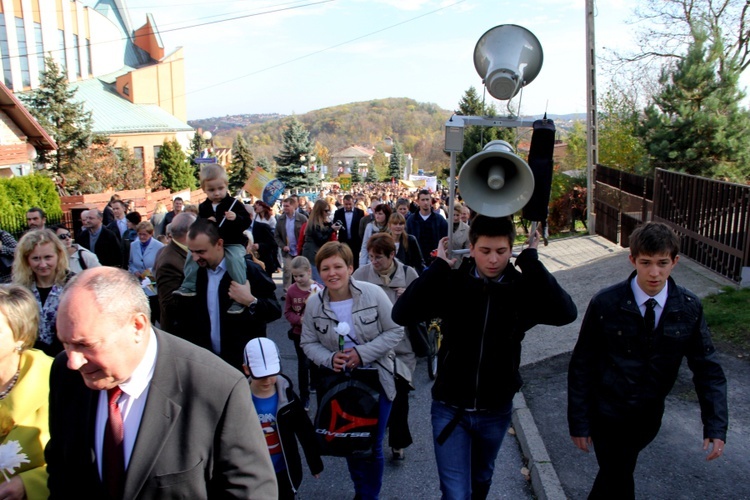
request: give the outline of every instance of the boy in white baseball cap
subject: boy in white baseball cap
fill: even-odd
[[[279,490],[279,499],[294,499],[302,480],[302,467],[296,439],[301,443],[311,474],[317,478],[323,469],[323,465],[313,426],[299,398],[294,391],[291,380],[281,373],[280,357],[277,345],[270,339],[263,337],[250,340],[245,346],[243,370],[249,378],[253,402],[257,411],[276,473]]]

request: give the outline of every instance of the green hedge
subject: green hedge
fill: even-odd
[[[35,174],[27,176],[8,178],[0,178],[0,228],[15,234],[19,228],[25,228],[25,214],[30,207],[40,207],[46,212],[48,220],[58,220],[62,217],[61,203],[53,180],[43,175]]]

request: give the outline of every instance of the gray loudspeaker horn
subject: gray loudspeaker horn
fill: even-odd
[[[534,191],[534,176],[528,164],[515,154],[510,144],[500,139],[488,143],[481,152],[474,155],[464,163],[459,173],[458,185],[461,196],[468,206],[482,215],[493,217],[501,217],[511,215],[520,210],[529,202]]]
[[[521,88],[534,80],[541,70],[543,59],[543,53],[541,45],[535,35],[525,28],[515,25],[510,24],[497,26],[489,30],[480,38],[475,47],[474,54],[474,63],[479,76],[483,78],[487,90],[495,98],[501,100],[508,100],[515,96]]]

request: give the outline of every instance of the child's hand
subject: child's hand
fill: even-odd
[[[232,221],[236,219],[237,217],[236,213],[235,213],[231,211],[227,211],[226,213],[225,211],[225,218],[230,221]]]
[[[213,216],[209,217],[208,216],[208,220],[209,220],[215,223],[216,222],[216,218]]]

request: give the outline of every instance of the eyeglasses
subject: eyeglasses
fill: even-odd
[[[72,238],[71,237],[70,233],[65,233],[57,235],[59,236],[57,237],[62,240],[66,240],[70,238]]]
[[[384,255],[374,255],[370,254],[369,257],[370,261],[373,262],[378,262],[388,258]]]

